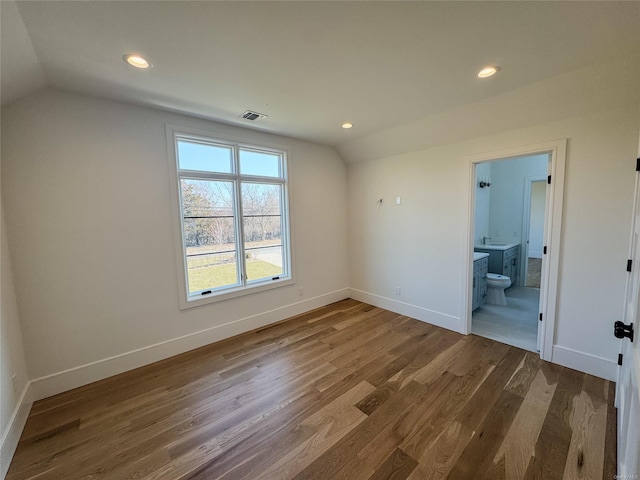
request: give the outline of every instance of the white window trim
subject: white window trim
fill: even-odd
[[[257,293],[295,284],[294,275],[292,229],[291,224],[289,198],[291,186],[288,174],[288,164],[291,148],[285,145],[270,143],[248,137],[239,137],[220,134],[214,131],[206,131],[185,127],[166,124],[167,151],[170,169],[171,197],[174,232],[174,238],[179,297],[179,306],[181,310]],[[183,219],[181,201],[179,168],[176,149],[176,140],[179,136],[210,141],[221,141],[236,144],[239,148],[258,149],[283,153],[283,180],[275,178],[273,183],[280,183],[284,186],[283,213],[283,223],[282,242],[287,247],[283,249],[283,262],[287,267],[289,276],[284,276],[280,279],[254,284],[249,282],[245,285],[228,289],[223,292],[213,292],[209,295],[190,297],[187,290],[187,269],[186,256],[183,235]],[[242,175],[242,181],[253,181],[264,182],[269,178],[249,175]],[[238,178],[235,173],[229,177]]]

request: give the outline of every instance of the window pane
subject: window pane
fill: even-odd
[[[277,277],[283,275],[282,250],[282,245],[276,245],[247,249],[246,252],[246,266],[248,281],[250,282],[261,279]]]
[[[235,227],[233,218],[215,218],[199,219],[185,218],[183,222],[184,228],[184,235],[186,251],[187,256],[192,256],[218,252],[235,251]]]
[[[244,234],[246,267],[248,280],[252,281],[265,278],[272,278],[284,274],[282,235],[282,215],[281,210],[282,186],[253,183],[242,183],[243,227]]]
[[[234,217],[233,182],[225,181],[195,180],[182,178],[181,181],[181,188],[183,217],[187,218],[192,217]]]
[[[241,174],[250,175],[254,175],[270,177],[281,177],[281,155],[239,149],[240,170]]]
[[[187,256],[188,288],[190,295],[196,293],[223,287],[233,286],[238,284],[238,273],[237,261],[235,252],[229,253],[216,253],[191,257]]]
[[[188,290],[190,294],[201,291],[240,284],[239,279],[236,254],[236,226],[234,217],[233,182],[181,179],[181,186],[183,213],[183,231],[187,260]]]
[[[232,173],[232,149],[229,147],[217,145],[201,143],[183,140],[178,140],[177,145],[177,152],[179,168],[182,170],[193,170],[211,172],[228,173]]]

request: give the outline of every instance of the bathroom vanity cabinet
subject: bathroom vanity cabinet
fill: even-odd
[[[510,244],[506,245],[479,245],[474,248],[474,252],[481,252],[489,254],[488,263],[488,272],[504,275],[510,277],[512,284],[517,284],[519,272],[519,244]]]
[[[487,283],[486,278],[488,271],[488,265],[489,255],[480,253],[481,254],[476,253],[474,256],[473,269],[473,281],[472,310],[474,310],[485,304],[487,300]]]
[[[517,284],[518,279],[519,263],[519,246],[515,246],[505,251],[503,256],[502,267],[502,274],[510,277],[513,285]]]

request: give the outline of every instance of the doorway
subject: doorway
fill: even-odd
[[[470,192],[468,242],[465,249],[468,288],[465,294],[466,312],[466,333],[478,334],[515,346],[540,353],[541,358],[551,361],[554,339],[557,284],[558,280],[566,140],[560,140],[528,147],[516,148],[505,151],[470,156]],[[495,301],[487,302],[487,293],[496,294],[495,288],[490,293],[482,280],[490,274],[509,276],[510,286],[505,288],[505,305]],[[493,319],[493,329],[487,327],[491,316],[503,318]],[[529,278],[536,275],[536,264],[539,264],[539,280]],[[485,262],[473,262],[480,255],[486,258]],[[535,282],[539,286],[527,286],[527,282]],[[486,271],[478,270],[478,265],[486,267]]]
[[[488,161],[476,165],[476,193],[474,249],[474,272],[480,272],[473,286],[476,300],[472,306],[472,322],[471,333],[534,352],[538,351],[538,323],[540,296],[541,263],[544,233],[544,217],[547,183],[533,181],[547,178],[549,165],[549,155],[545,153],[535,155]],[[539,276],[534,275],[540,261]]]

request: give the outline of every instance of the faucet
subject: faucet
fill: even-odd
[[[491,241],[491,237],[489,237],[483,236],[482,239],[482,243],[483,245],[487,243],[487,240]]]

